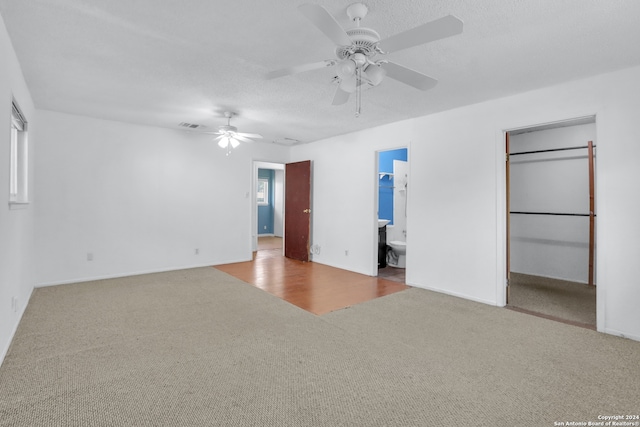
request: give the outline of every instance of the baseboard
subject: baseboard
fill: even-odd
[[[224,264],[251,261],[253,258],[242,258],[244,259],[226,260],[223,262],[218,262],[215,264],[209,263],[159,269],[149,270],[145,270],[121,273],[97,276],[91,276],[71,279],[56,281],[38,283],[35,287],[38,288],[68,284],[110,279],[149,274],[191,269],[193,268],[212,267]]]
[[[12,331],[9,336],[9,340],[8,341],[0,353],[0,366],[2,366],[5,358],[8,353],[14,338],[23,316],[29,303],[31,297],[35,288],[32,288],[30,293],[18,316],[15,324]]]
[[[624,333],[617,330],[608,328],[604,328],[603,330],[599,330],[597,331],[601,332],[619,337],[628,339],[636,341],[640,341],[640,336],[631,334]]]
[[[465,294],[454,292],[431,286],[422,285],[408,282],[406,284],[410,286],[423,289],[440,293],[472,301],[488,305],[499,307],[497,301],[487,300],[470,296]]]
[[[320,264],[339,269],[352,272],[355,273],[360,274],[371,277],[373,275],[369,273],[371,272],[367,272],[350,268],[344,265],[335,264],[331,263],[324,262],[317,260],[313,259],[313,256],[310,256],[310,261]]]

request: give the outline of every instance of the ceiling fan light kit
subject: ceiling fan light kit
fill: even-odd
[[[231,149],[239,146],[240,141],[249,142],[253,142],[253,139],[261,139],[263,135],[238,132],[236,127],[230,125],[230,120],[235,114],[231,112],[225,112],[224,115],[227,119],[227,125],[222,125],[218,127],[218,131],[213,134],[220,135],[214,139],[220,147],[227,150],[226,154],[227,156],[231,153]]]
[[[335,54],[338,59],[328,59],[320,62],[285,68],[268,73],[267,78],[277,78],[327,67],[334,67],[338,84],[332,104],[339,105],[346,103],[351,93],[356,93],[356,117],[360,116],[360,109],[362,85],[378,86],[387,76],[420,90],[427,90],[438,84],[436,79],[385,59],[374,61],[375,55],[383,55],[462,33],[464,25],[459,18],[449,15],[381,40],[380,36],[375,30],[360,26],[360,22],[368,13],[368,7],[362,3],[354,3],[347,7],[346,12],[351,21],[355,22],[356,27],[344,30],[337,21],[324,7],[314,4],[302,4],[297,9],[324,34],[336,44]]]
[[[372,85],[376,86],[380,84],[386,75],[386,70],[382,68],[379,64],[369,64],[364,71],[367,78]]]

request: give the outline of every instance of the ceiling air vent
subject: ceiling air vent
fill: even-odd
[[[284,137],[286,138],[281,138],[274,140],[273,139],[273,143],[286,146],[290,146],[301,143],[299,142],[302,142],[296,139],[288,138]]]
[[[196,129],[201,127],[203,125],[195,124],[194,124],[183,122],[178,125],[181,127],[182,127],[190,129]]]

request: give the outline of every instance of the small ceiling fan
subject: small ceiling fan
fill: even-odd
[[[230,120],[235,114],[232,112],[225,112],[224,115],[227,119],[227,125],[222,125],[218,127],[218,131],[211,134],[220,135],[213,140],[218,141],[218,145],[222,148],[227,149],[227,155],[230,155],[231,148],[235,148],[239,145],[240,141],[247,142],[254,142],[253,139],[263,139],[262,135],[251,133],[244,133],[238,132],[236,127],[230,125]]]
[[[381,40],[380,35],[372,29],[360,26],[361,20],[366,16],[368,9],[364,3],[353,3],[345,10],[350,19],[357,24],[354,28],[345,30],[324,7],[314,4],[303,4],[298,7],[299,11],[330,39],[337,45],[335,52],[337,58],[318,62],[285,68],[267,73],[267,78],[271,79],[327,67],[335,67],[337,87],[332,104],[339,105],[346,103],[352,93],[356,92],[356,117],[360,115],[362,86],[366,84],[370,87],[379,85],[386,76],[421,90],[427,90],[438,84],[436,79],[385,59],[374,59],[378,54],[383,55],[459,34],[463,32],[463,22],[452,14]]]

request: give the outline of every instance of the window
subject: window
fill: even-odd
[[[258,179],[257,192],[257,201],[258,205],[269,205],[269,179]]]
[[[28,176],[28,156],[27,133],[27,122],[14,100],[12,104],[11,129],[10,166],[10,182],[9,203],[28,203],[28,193],[27,195],[28,184],[27,180]]]

